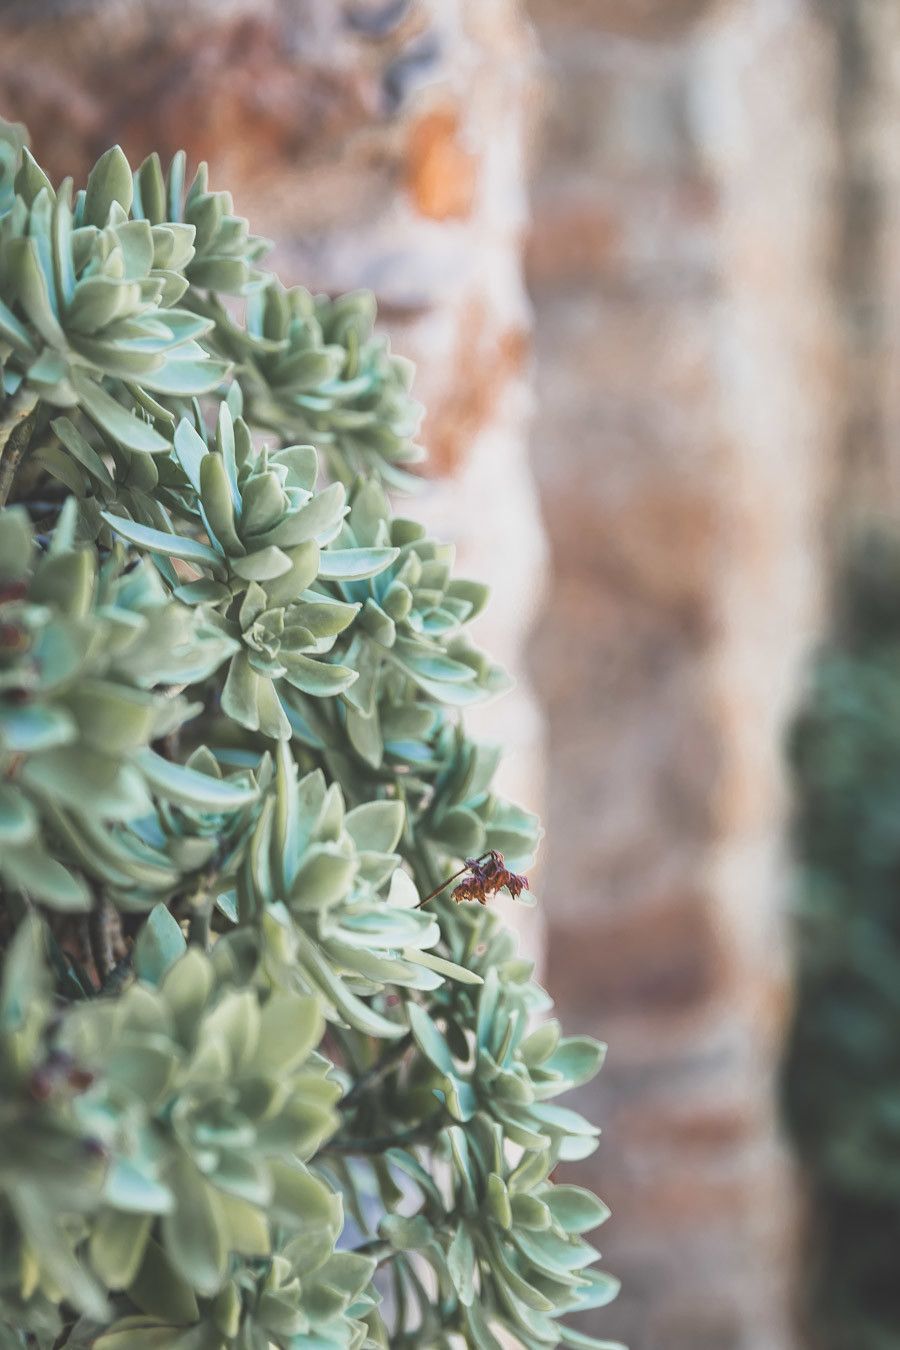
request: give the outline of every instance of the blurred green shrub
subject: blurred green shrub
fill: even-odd
[[[808,694],[793,729],[790,746],[796,808],[795,849],[800,869],[796,938],[796,1004],[784,1068],[783,1099],[785,1117],[806,1182],[808,1203],[802,1300],[812,1344],[822,1350],[893,1350],[900,1345],[900,535],[886,527],[872,530],[849,548],[838,583],[832,635],[814,660]]]

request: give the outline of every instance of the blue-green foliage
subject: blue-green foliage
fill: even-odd
[[[409,484],[420,410],[409,396],[410,369],[375,331],[372,296],[319,297],[285,288],[261,266],[266,249],[201,171],[187,185],[183,155],[165,173],[154,155],[134,173],[118,148],[101,158],[83,191],[52,185],[26,148],[22,129],[0,124],[0,1289],[0,1347],[82,1350],[323,1350],[464,1344],[495,1350],[510,1333],[524,1346],[603,1346],[558,1319],[608,1302],[616,1288],[582,1235],[607,1217],[590,1193],[549,1180],[559,1162],[589,1154],[599,1133],[555,1098],[597,1071],[602,1047],[541,1017],[551,1005],[492,911],[440,897],[418,904],[468,857],[499,849],[513,868],[529,867],[539,835],[536,819],[494,793],[498,749],[469,739],[461,711],[503,690],[504,673],[468,640],[465,627],[486,603],[484,587],[453,575],[453,550],[392,509],[385,490]]]

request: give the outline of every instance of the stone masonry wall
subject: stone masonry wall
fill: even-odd
[[[621,1336],[635,1350],[787,1350],[790,1332],[791,1181],[776,1141],[772,1092],[785,990],[782,733],[822,608],[823,529],[840,441],[842,364],[834,278],[836,257],[835,36],[813,7],[796,0],[741,0],[721,4],[531,0],[549,86],[544,141],[534,189],[528,269],[536,310],[538,384],[533,456],[553,552],[553,604],[537,627],[532,668],[549,720],[548,984],[560,994],[562,1018],[609,1039],[608,1065],[581,1103],[605,1124],[604,1144],[577,1174],[605,1195],[614,1212],[601,1246],[625,1286],[619,1303],[584,1322],[594,1334]]]

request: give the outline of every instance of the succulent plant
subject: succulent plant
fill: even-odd
[[[4,1089],[0,1101],[0,1305],[2,1316],[28,1331],[56,1336],[63,1322],[57,1306],[63,1299],[86,1314],[101,1318],[105,1312],[105,1291],[79,1262],[75,1251],[88,1232],[87,1219],[97,1208],[104,1183],[105,1161],[102,1148],[82,1125],[75,1109],[77,1094],[90,1084],[90,1075],[55,1042],[52,980],[45,962],[39,921],[31,917],[21,923],[8,945],[0,985],[0,1072]]]
[[[132,217],[149,222],[154,229],[167,230],[178,240],[190,241],[192,247],[182,266],[178,267],[179,254],[174,250],[161,261],[173,273],[173,282],[182,294],[190,288],[195,291],[236,296],[248,294],[269,280],[268,274],[257,266],[270,247],[268,241],[250,234],[246,220],[235,215],[230,193],[209,190],[207,164],[201,164],[189,186],[185,190],[186,158],[183,152],[178,152],[164,176],[158,154],[150,154],[133,176]]]
[[[556,1160],[551,1152],[529,1153],[511,1163],[501,1129],[477,1117],[467,1131],[454,1124],[445,1130],[437,1148],[448,1175],[447,1189],[456,1220],[446,1224],[447,1197],[443,1188],[410,1155],[398,1150],[391,1158],[396,1168],[410,1178],[421,1196],[421,1206],[413,1216],[388,1215],[379,1226],[383,1240],[394,1252],[402,1299],[414,1308],[427,1344],[437,1344],[452,1330],[478,1350],[494,1350],[501,1344],[491,1327],[500,1324],[523,1345],[552,1344],[561,1333],[562,1343],[599,1350],[616,1350],[612,1345],[567,1328],[559,1328],[552,1317],[560,1311],[584,1312],[607,1305],[617,1294],[618,1283],[603,1272],[588,1270],[598,1254],[580,1235],[604,1222],[609,1211],[588,1191],[547,1181]],[[427,1293],[416,1267],[430,1265],[439,1298]],[[390,1343],[410,1347],[416,1345],[415,1335],[406,1335]]]
[[[157,573],[144,564],[125,572],[122,551],[111,554],[101,568],[94,548],[75,544],[69,499],[46,551],[35,550],[26,511],[17,506],[0,515],[0,812],[0,873],[9,883],[58,908],[89,908],[87,881],[72,873],[64,841],[111,822],[131,820],[151,811],[153,784],[165,795],[169,768],[152,747],[152,742],[174,731],[193,711],[186,699],[169,694],[183,682],[207,677],[227,658],[235,643],[166,593]],[[203,787],[201,776],[189,768],[187,786]],[[54,848],[47,843],[47,830],[59,839]],[[228,793],[244,799],[245,789]]]
[[[319,577],[363,576],[389,563],[390,550],[333,549],[323,555],[320,544],[339,529],[344,509],[344,489],[336,483],[316,493],[317,457],[313,447],[292,446],[270,453],[266,447],[256,452],[244,419],[233,421],[229,406],[220,405],[214,450],[184,418],[174,434],[174,453],[196,502],[183,508],[205,532],[208,543],[170,527],[166,531],[104,511],[101,516],[115,534],[161,558],[182,560],[195,568],[194,579],[174,586],[173,594],[185,602],[207,604],[217,612],[222,632],[236,647],[221,694],[222,711],[240,725],[274,739],[289,739],[293,732],[282,702],[286,685],[318,697],[337,695],[357,678],[356,670],[320,659],[354,618],[355,607],[332,600],[313,585]]]
[[[22,150],[11,204],[0,220],[0,340],[7,351],[2,361],[5,392],[60,407],[78,407],[129,451],[165,450],[165,440],[140,417],[130,415],[144,393],[186,396],[209,392],[221,382],[226,366],[210,356],[197,340],[210,328],[208,321],[175,306],[187,288],[182,273],[193,252],[193,227],[179,230],[128,216],[134,195],[131,170],[120,149],[109,150],[93,169],[85,191],[73,201],[70,181],[56,191],[26,148]]]
[[[252,423],[295,439],[309,440],[322,450],[332,476],[350,488],[359,477],[380,480],[393,487],[408,488],[415,482],[408,469],[422,460],[424,452],[414,441],[423,410],[411,397],[412,363],[391,353],[387,339],[374,333],[375,303],[371,293],[361,292],[337,297],[313,296],[302,287],[284,288],[275,278],[267,285],[257,290],[248,303],[246,326],[236,324],[225,308],[213,299],[194,301],[197,312],[215,323],[213,342],[217,353],[237,364]]]
[[[83,191],[53,186],[27,150],[22,129],[0,124],[0,1297],[0,1350],[248,1350],[473,1345],[606,1346],[558,1319],[608,1302],[616,1282],[590,1269],[597,1255],[580,1236],[606,1215],[589,1193],[550,1180],[558,1164],[592,1150],[598,1132],[555,1098],[596,1071],[602,1048],[545,1020],[550,1003],[493,910],[480,906],[501,883],[521,894],[540,831],[535,818],[493,792],[499,749],[471,741],[461,720],[465,707],[503,691],[506,676],[465,634],[487,597],[483,586],[454,576],[452,550],[394,511],[384,489],[408,483],[419,409],[409,396],[410,370],[374,331],[374,300],[287,291],[260,266],[266,248],[200,170],[187,187],[183,155],[164,170],[153,155],[134,173],[118,148],[104,154]]]
[[[313,1055],[324,1026],[316,999],[285,990],[231,987],[216,968],[229,966],[217,951],[212,960],[195,948],[188,951],[179,926],[163,905],[152,912],[135,946],[134,968],[138,980],[117,999],[87,1000],[68,1020],[64,1041],[77,1062],[97,1068],[96,1085],[78,1099],[78,1114],[90,1136],[100,1139],[110,1158],[88,1245],[88,1262],[109,1290],[123,1290],[146,1316],[172,1317],[174,1307],[196,1295],[214,1297],[223,1286],[232,1256],[264,1258],[270,1255],[272,1226],[301,1230],[309,1192],[320,1187],[303,1164],[335,1129],[339,1085],[328,1076],[328,1060]],[[170,1272],[163,1284],[158,1279],[161,1267]]]
[[[306,1225],[308,1231],[287,1241],[273,1257],[245,1265],[212,1300],[198,1299],[188,1314],[169,1321],[128,1312],[92,1343],[99,1350],[153,1350],[161,1345],[188,1350],[255,1350],[260,1347],[290,1350],[302,1345],[319,1345],[340,1350],[358,1350],[366,1343],[368,1328],[362,1317],[377,1303],[369,1288],[376,1261],[354,1253],[332,1249],[340,1228],[340,1208],[309,1205],[317,1220]]]

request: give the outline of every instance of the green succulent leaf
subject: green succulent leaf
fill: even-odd
[[[164,904],[157,904],[147,918],[136,941],[133,962],[135,973],[139,978],[151,984],[158,985],[168,970],[185,953],[186,945],[181,929]]]
[[[118,535],[145,550],[217,569],[221,568],[222,560],[215,550],[197,540],[162,531],[103,511],[102,517]]]
[[[256,791],[252,786],[241,786],[205,773],[200,773],[188,766],[175,764],[149,749],[138,754],[137,760],[154,789],[171,801],[208,810],[234,810],[248,805],[255,799]]]

